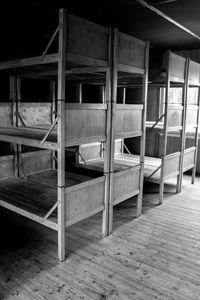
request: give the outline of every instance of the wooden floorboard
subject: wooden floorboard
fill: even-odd
[[[66,246],[68,257],[64,263],[57,263],[57,237],[55,232],[40,225],[16,215],[1,208],[0,215],[0,232],[1,236],[0,251],[0,299],[32,299],[56,299],[117,300],[149,300],[153,299],[168,300],[172,299],[183,300],[200,300],[200,261],[199,257],[200,249],[200,177],[193,186],[189,182],[189,177],[185,177],[182,194],[175,194],[175,181],[171,180],[165,189],[163,205],[158,205],[158,185],[149,183],[145,184],[145,189],[143,205],[143,215],[139,218],[134,218],[136,210],[136,198],[131,199],[116,206],[114,210],[114,230],[112,235],[104,239],[101,238],[101,215],[99,214],[68,228],[66,234]]]

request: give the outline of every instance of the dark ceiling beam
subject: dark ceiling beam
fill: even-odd
[[[111,12],[111,10],[107,11],[103,11],[96,16],[112,16],[120,14],[129,14],[133,11],[140,9],[141,9],[141,5],[139,5],[135,4],[127,7],[116,9],[113,8]],[[170,3],[178,1],[178,0],[154,0],[149,3],[152,5],[161,5]]]
[[[200,36],[197,35],[187,28],[178,22],[168,16],[153,6],[147,3],[146,1],[142,0],[134,0],[136,1],[142,5],[155,13],[168,21],[176,26],[199,40],[200,40]]]

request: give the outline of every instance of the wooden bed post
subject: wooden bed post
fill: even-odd
[[[165,101],[165,116],[164,121],[163,140],[163,146],[161,158],[161,173],[160,180],[159,197],[159,202],[160,204],[163,203],[164,184],[165,158],[167,151],[167,138],[168,120],[168,106],[170,83],[170,73],[169,75],[170,69],[170,51],[168,51],[167,54],[167,63],[168,61],[167,68],[166,86]]]
[[[58,134],[58,141],[57,139],[58,147],[57,153],[58,157],[58,170],[57,172],[58,198],[59,203],[58,206],[58,257],[59,261],[63,261],[65,258],[65,79],[66,57],[66,32],[67,28],[66,19],[66,11],[63,9],[59,9],[59,23],[60,27],[59,32],[59,49],[58,72],[58,97],[57,95],[58,101],[58,114],[60,117],[57,128]]]
[[[114,164],[115,142],[115,135],[114,131],[115,127],[115,121],[116,105],[117,93],[118,61],[118,47],[119,31],[116,29],[112,29],[111,32],[111,48],[110,53],[111,57],[110,61],[111,75],[111,121],[110,138],[111,142],[110,143],[110,187],[109,208],[109,234],[111,234],[113,229],[113,199],[114,195],[113,194],[114,168]]]
[[[144,166],[145,150],[146,130],[145,126],[146,122],[146,110],[147,104],[148,84],[148,76],[149,56],[149,44],[147,41],[146,45],[145,54],[145,72],[143,76],[142,93],[143,115],[142,113],[142,135],[140,139],[140,161],[141,165],[139,189],[139,193],[137,197],[137,216],[141,216],[142,206],[143,191],[144,175]]]
[[[78,103],[82,103],[82,83],[79,83],[77,86],[77,95]]]
[[[10,97],[12,101],[12,122],[14,127],[18,127],[19,126],[18,121],[18,102],[22,101],[21,100],[21,79],[17,77],[12,77],[14,76],[10,77]],[[14,169],[15,177],[19,177],[20,175],[19,163],[20,165],[21,163],[21,158],[22,146],[19,144],[12,143],[12,146],[14,154]]]
[[[109,226],[108,222],[109,218],[109,207],[110,187],[110,172],[109,174],[110,168],[110,158],[111,150],[110,152],[111,146],[110,132],[111,126],[111,83],[110,72],[110,68],[107,68],[106,75],[106,81],[105,100],[107,105],[106,126],[106,140],[105,144],[104,161],[104,165],[105,185],[105,195],[104,200],[105,198],[104,205],[105,205],[103,213],[102,228],[102,236],[105,237],[109,234]]]
[[[57,111],[56,106],[56,84],[55,80],[51,80],[50,83],[50,92],[52,99],[52,108],[51,123],[53,123],[55,121],[57,113],[55,112]],[[52,151],[52,169],[56,170],[56,161],[55,156],[56,158],[56,152],[54,151]]]
[[[181,145],[181,149],[180,166],[178,180],[178,184],[177,191],[179,194],[182,190],[183,171],[183,165],[184,155],[186,140],[186,121],[187,113],[188,97],[188,93],[189,83],[188,85],[189,79],[188,80],[189,70],[189,60],[187,57],[186,63],[184,83],[183,92],[183,109],[182,128]]]
[[[12,76],[10,78],[10,99],[12,102],[12,126],[15,127],[17,126],[17,117],[16,113],[17,109],[17,100],[16,83],[16,77]],[[11,148],[14,154],[14,171],[15,177],[19,177],[18,170],[18,149],[17,144],[13,143],[11,144]]]
[[[194,167],[192,171],[192,179],[191,183],[194,184],[195,181],[196,171],[197,158],[198,152],[198,141],[199,137],[198,139],[199,134],[200,118],[200,88],[198,85],[198,100],[197,105],[198,105],[197,122],[197,126],[195,136],[195,152],[194,163]]]

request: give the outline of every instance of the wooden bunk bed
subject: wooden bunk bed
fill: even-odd
[[[147,78],[147,69],[146,71],[148,46],[144,43],[120,33],[118,38],[118,30],[111,30],[71,15],[66,15],[65,9],[60,9],[59,14],[59,24],[42,55],[34,57],[8,61],[0,63],[0,73],[9,72],[12,78],[12,106],[17,116],[16,120],[10,124],[1,124],[0,131],[0,141],[12,143],[14,150],[14,158],[5,158],[12,171],[1,178],[0,206],[8,209],[51,228],[58,232],[58,259],[61,261],[65,259],[65,228],[98,212],[102,212],[102,233],[104,237],[112,231],[113,188],[119,203],[118,191],[121,180],[127,178],[129,183],[123,186],[123,193],[130,196],[137,192],[140,196],[138,202],[138,211],[141,211],[142,193],[142,163],[134,169],[124,171],[114,174],[113,164],[114,140],[115,136],[129,136],[136,132],[131,126],[126,127],[133,119],[125,107],[117,107],[118,114],[123,114],[126,126],[122,122],[115,131],[114,120],[117,79],[117,70],[120,75],[121,80],[128,78],[135,73],[142,77],[145,88],[143,99],[146,102]],[[41,113],[40,107],[19,102],[15,93],[18,78],[29,78],[52,79],[57,81],[57,94],[52,105],[51,110],[56,111],[50,123],[42,117],[41,125],[34,121],[35,108]],[[95,142],[104,143],[104,166],[102,172],[83,172],[79,170],[72,172],[66,169],[65,152],[67,147]],[[81,82],[86,78],[105,83],[105,104],[65,103],[65,97],[66,74],[69,81],[75,78]],[[33,155],[37,167],[35,171],[29,163],[30,153],[21,153],[22,145],[34,147],[42,149]],[[58,52],[48,54],[51,44],[56,42],[55,38],[58,34]],[[137,130],[137,135],[141,136],[144,143],[143,124]],[[133,192],[132,183],[137,177],[137,186]],[[140,108],[140,116],[146,110]],[[23,172],[25,181],[20,178]],[[0,167],[4,168],[4,161]],[[116,54],[119,48],[119,56]],[[115,62],[118,57],[119,63]]]
[[[2,178],[0,205],[6,208],[58,231],[58,257],[60,261],[65,259],[65,227],[99,212],[103,212],[102,230],[103,235],[107,235],[108,204],[108,196],[106,192],[109,176],[105,164],[105,172],[93,175],[75,174],[65,169],[65,150],[67,146],[78,145],[82,143],[101,141],[106,143],[108,104],[101,105],[65,104],[65,75],[79,76],[99,72],[99,77],[108,77],[109,71],[109,47],[110,31],[103,27],[71,15],[67,15],[62,8],[59,12],[59,24],[49,44],[41,56],[34,57],[0,63],[0,70],[8,72],[15,78],[52,78],[57,81],[57,95],[56,100],[57,112],[52,124],[46,124],[43,119],[42,124],[30,124],[25,120],[30,118],[30,114],[34,114],[33,106],[24,112],[24,104],[17,104],[18,126],[0,126],[0,141],[9,142],[13,144],[30,146],[56,152],[57,167],[50,170],[44,169],[35,174],[28,175],[28,183],[20,180],[15,171],[10,178]],[[47,53],[52,42],[56,42],[55,38],[58,33],[58,52],[51,54]],[[26,170],[23,155],[17,153],[16,158],[23,162],[24,173]],[[38,151],[38,158],[42,159]],[[106,147],[106,155],[108,155],[107,146]],[[23,119],[25,125],[21,124]],[[82,38],[78,39],[81,34]]]
[[[112,84],[111,87],[111,130],[110,145],[111,149],[110,164],[110,190],[109,213],[109,233],[112,233],[113,223],[113,206],[136,195],[137,197],[137,217],[141,214],[142,205],[143,183],[143,179],[145,132],[146,105],[148,77],[148,66],[149,44],[116,31],[114,32],[114,48],[113,67],[111,79]],[[81,165],[94,170],[102,170],[106,159],[103,153],[104,148],[100,142],[92,145],[82,145],[80,148],[81,156],[80,161]],[[142,84],[142,95],[139,100],[139,103],[134,104],[134,100],[131,104],[124,103],[117,103],[117,86],[123,87],[131,84],[137,80]],[[140,150],[140,157],[136,163],[132,156],[125,154],[123,150],[123,140],[127,138],[139,138]],[[122,71],[127,74],[125,79],[120,77]]]
[[[185,98],[186,92],[187,70],[187,60],[169,51],[164,56],[162,68],[162,76],[156,76],[155,80],[149,85],[158,88],[164,87],[164,107],[162,112],[156,121],[148,121],[147,119],[146,126],[147,134],[148,138],[146,142],[146,153],[148,153],[148,146],[152,143],[156,143],[157,138],[157,145],[158,149],[157,153],[157,157],[149,156],[145,156],[144,169],[144,180],[160,184],[159,197],[159,202],[162,203],[163,199],[164,185],[165,181],[172,177],[177,176],[177,183],[176,188],[177,192],[180,192],[181,169],[181,164],[183,156],[183,132],[185,121]],[[173,151],[168,154],[168,139],[169,135],[173,135],[175,133],[180,133],[180,144],[182,144],[178,151]],[[174,87],[182,90],[179,103],[172,103],[170,93]]]
[[[198,146],[199,124],[200,98],[200,64],[188,59],[188,68],[187,89],[185,115],[185,120],[183,144],[184,153],[183,154],[183,160],[181,168],[181,172],[183,173],[189,170],[192,170],[192,184],[195,180],[196,170],[197,157],[198,151]],[[181,186],[182,188],[182,183]]]

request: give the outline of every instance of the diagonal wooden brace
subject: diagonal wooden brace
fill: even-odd
[[[151,128],[152,130],[162,119],[163,117],[164,119],[165,114],[163,114],[154,124]]]
[[[60,115],[58,115],[52,124],[49,129],[40,143],[42,145],[43,145],[50,134],[56,125],[59,119],[60,119]]]
[[[52,207],[44,217],[43,220],[44,223],[47,219],[53,212],[58,206],[58,205],[60,202],[60,200],[58,200]]]
[[[52,36],[44,51],[42,55],[41,61],[43,61],[45,56],[46,56],[46,54],[51,45],[55,38],[58,33],[61,26],[61,24],[59,24]]]
[[[16,112],[15,112],[23,126],[26,127],[26,125],[19,112],[16,110]]]
[[[131,153],[128,148],[125,144],[124,142],[123,145],[123,146],[128,153],[129,154],[131,155]]]
[[[161,165],[155,169],[148,177],[149,178],[151,178],[161,167]]]
[[[28,178],[25,172],[21,163],[18,163],[17,165],[21,171],[24,179],[26,181],[28,181]]]

